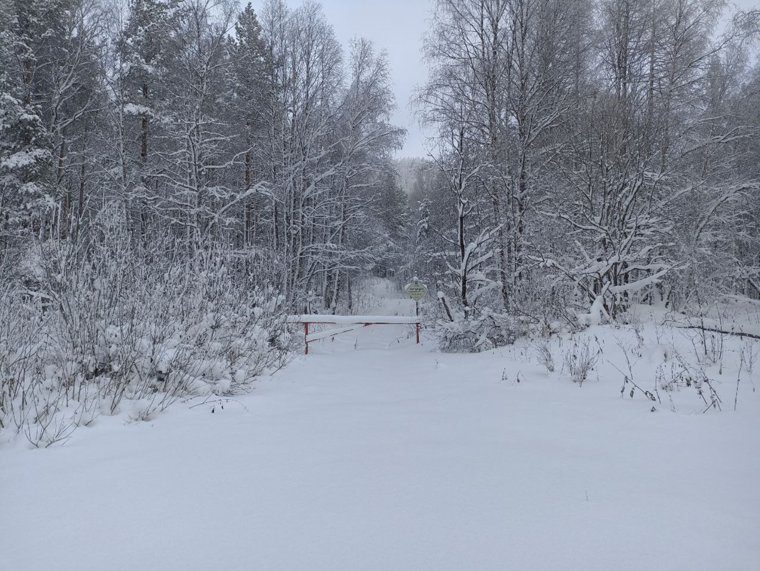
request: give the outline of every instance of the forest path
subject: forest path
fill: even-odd
[[[524,344],[478,355],[439,354],[427,343],[415,345],[411,326],[377,326],[321,343],[240,399],[216,399],[200,406],[178,406],[150,422],[125,422],[125,417],[101,417],[91,429],[80,429],[66,446],[42,451],[4,450],[0,459],[0,568],[12,570],[352,570],[657,569],[751,569],[760,561],[760,509],[757,406],[746,414],[702,416],[649,413],[649,402],[621,400],[615,387],[603,381],[579,387],[531,362]],[[388,296],[377,311],[408,310],[403,298]]]

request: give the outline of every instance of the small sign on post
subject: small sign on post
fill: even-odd
[[[424,298],[427,293],[427,287],[422,283],[415,277],[412,282],[406,285],[405,289],[409,296],[416,302]]]
[[[415,302],[415,315],[419,317],[419,302],[427,293],[428,289],[426,285],[419,281],[416,275],[411,282],[404,287],[407,293]],[[419,324],[417,324],[416,337],[417,335],[417,342],[419,345]]]

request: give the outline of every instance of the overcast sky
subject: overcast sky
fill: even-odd
[[[348,48],[348,43],[352,38],[363,37],[373,41],[377,47],[387,51],[396,100],[396,111],[392,119],[394,124],[408,130],[404,148],[397,154],[398,158],[427,156],[425,137],[409,104],[416,87],[425,83],[426,76],[421,53],[423,36],[429,25],[434,0],[320,0],[327,20],[333,27],[337,38]],[[734,0],[735,4],[743,10],[760,8],[760,0]],[[253,8],[261,13],[263,0],[252,0]],[[290,0],[287,5],[294,7],[301,4],[300,0]],[[241,0],[242,5],[248,0]]]

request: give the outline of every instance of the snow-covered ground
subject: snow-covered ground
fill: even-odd
[[[579,341],[556,339],[546,346],[556,361],[555,373],[548,372],[535,346],[528,342],[478,355],[440,354],[430,339],[416,347],[411,326],[378,326],[312,345],[309,357],[299,356],[285,369],[257,383],[250,396],[180,404],[150,422],[127,422],[127,416],[99,417],[93,427],[79,429],[65,446],[30,451],[20,443],[0,449],[0,569],[15,570],[321,570],[499,570],[512,569],[551,570],[760,570],[760,395],[755,391],[760,363],[742,377],[737,407],[733,412],[738,353],[747,341],[725,340],[721,376],[717,361],[708,368],[724,409],[701,414],[702,402],[692,386],[661,387],[656,403],[639,394],[620,396],[627,348],[635,381],[643,387],[658,369],[672,378],[675,357],[667,354],[670,339],[697,333],[644,325],[637,330],[595,326],[582,334],[600,354],[596,367],[582,387],[570,380],[561,355]],[[393,314],[411,309],[400,299],[382,309]]]

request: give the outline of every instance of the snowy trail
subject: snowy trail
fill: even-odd
[[[0,570],[215,569],[307,570],[702,569],[760,570],[760,439],[756,406],[745,413],[701,416],[649,413],[646,401],[622,401],[612,386],[603,382],[579,387],[547,376],[518,346],[480,355],[442,355],[427,345],[415,346],[409,326],[383,326],[315,345],[310,356],[300,357],[272,378],[259,382],[252,394],[224,405],[179,406],[150,423],[125,423],[124,418],[100,418],[95,427],[78,431],[67,446],[41,451],[0,449]]]

